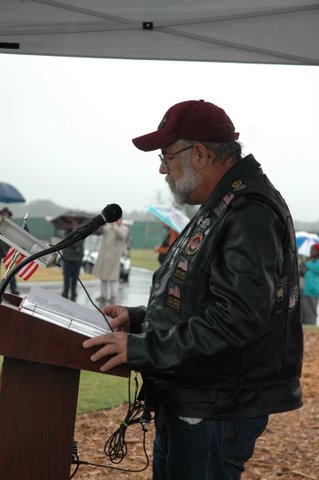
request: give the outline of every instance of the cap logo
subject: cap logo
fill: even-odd
[[[160,129],[164,128],[167,122],[167,120],[165,116],[164,116],[160,123],[158,127],[158,129]]]

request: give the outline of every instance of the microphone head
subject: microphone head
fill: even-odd
[[[102,214],[105,218],[107,223],[112,223],[118,221],[122,216],[122,210],[120,206],[116,204],[109,204],[103,209]]]

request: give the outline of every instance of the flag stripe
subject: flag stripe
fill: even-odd
[[[25,281],[29,279],[35,272],[39,266],[39,265],[32,261],[27,265],[18,273],[19,277],[25,280]]]
[[[3,260],[3,264],[7,267],[9,266],[12,260],[13,256],[15,252],[15,249],[12,247],[10,247],[8,251],[6,256],[5,256]]]

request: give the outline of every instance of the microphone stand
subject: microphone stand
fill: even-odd
[[[53,246],[31,255],[27,257],[23,260],[11,270],[8,276],[1,282],[0,291],[0,305],[3,301],[3,295],[12,278],[26,265],[39,258],[46,255],[53,253],[58,252],[63,249],[72,245],[78,241],[84,238],[83,232],[78,232],[73,237],[65,240],[65,239],[61,241],[57,244]]]

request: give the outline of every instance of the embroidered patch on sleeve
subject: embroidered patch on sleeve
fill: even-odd
[[[277,288],[276,295],[277,302],[281,302],[286,298],[287,290],[287,277],[283,277],[279,279]]]
[[[183,281],[185,280],[189,267],[189,263],[188,259],[183,256],[181,256],[180,259],[179,259],[174,273],[175,277],[176,277]]]
[[[179,286],[171,282],[170,281],[168,288],[168,295],[166,301],[166,305],[171,308],[176,310],[179,311],[181,310],[181,291]]]
[[[203,241],[204,236],[202,235],[204,234],[197,232],[199,233],[195,233],[189,240],[186,246],[185,250],[185,254],[190,255],[190,256],[196,254],[200,247]]]
[[[300,294],[300,289],[299,284],[295,284],[297,285],[294,285],[290,292],[289,299],[289,303],[288,307],[289,309],[293,309],[296,305],[299,300]]]
[[[234,191],[242,190],[246,188],[247,187],[246,184],[243,183],[242,180],[237,180],[233,182],[232,187]]]
[[[231,192],[224,196],[218,205],[214,208],[214,212],[217,216],[218,218],[221,217],[227,208],[227,207],[235,197],[235,195]]]

